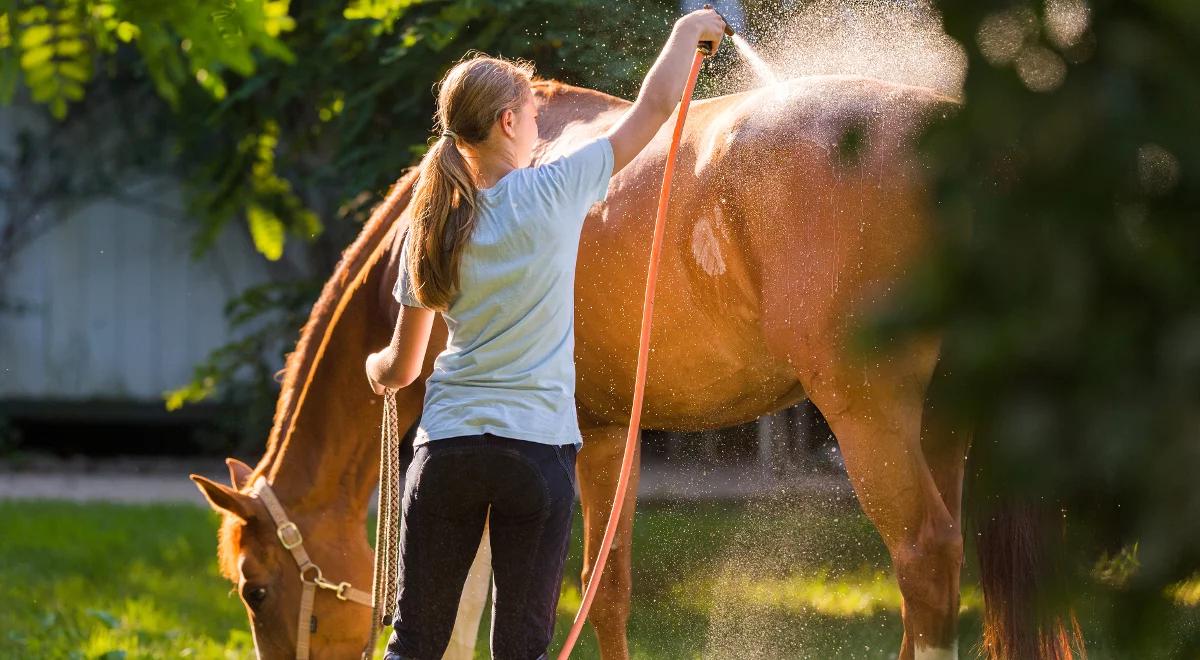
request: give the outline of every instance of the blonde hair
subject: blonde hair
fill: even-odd
[[[477,183],[457,143],[474,144],[485,141],[504,110],[517,110],[528,98],[534,71],[531,63],[521,60],[512,61],[472,51],[453,67],[437,85],[436,125],[441,134],[422,160],[410,205],[411,221],[408,230],[407,265],[414,295],[424,307],[445,311],[458,290],[458,273],[463,249],[471,236],[477,219]]]

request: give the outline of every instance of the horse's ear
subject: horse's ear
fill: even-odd
[[[250,501],[250,497],[200,475],[192,474],[190,476],[212,507],[219,512],[228,512],[248,522],[253,516],[254,509]]]
[[[230,457],[225,459],[230,472],[230,480],[231,484],[235,490],[241,490],[247,483],[253,471],[247,464],[235,458]]]

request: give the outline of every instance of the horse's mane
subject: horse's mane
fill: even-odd
[[[537,78],[531,83],[531,87],[536,95],[547,100],[561,99],[565,97],[589,99],[606,103],[616,102],[621,103],[629,103],[627,101],[600,91],[588,88],[575,86],[552,79]]]
[[[382,202],[376,207],[356,239],[344,250],[332,276],[327,280],[302,329],[295,350],[288,354],[285,361],[281,390],[265,453],[251,475],[242,486],[247,489],[260,475],[268,474],[281,448],[287,443],[313,374],[322,357],[327,340],[339,320],[346,301],[366,279],[379,254],[379,249],[391,234],[395,221],[407,206],[418,171],[412,167],[394,183]],[[243,526],[237,516],[225,515],[218,534],[218,564],[223,575],[232,580],[238,579],[237,550]]]
[[[288,354],[282,371],[283,379],[272,428],[268,438],[266,452],[248,482],[252,483],[255,478],[267,470],[290,435],[309,382],[322,356],[326,338],[332,331],[340,316],[339,309],[345,299],[352,295],[366,278],[367,272],[374,263],[380,246],[386,240],[395,221],[408,204],[418,171],[413,167],[395,182],[384,199],[375,209],[357,237],[343,253],[332,275],[323,286],[322,291],[301,331],[295,350]]]

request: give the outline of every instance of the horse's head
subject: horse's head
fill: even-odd
[[[241,461],[228,458],[231,486],[223,485],[199,475],[190,475],[210,504],[222,517],[219,533],[219,560],[221,573],[232,581],[247,612],[258,658],[288,660],[297,657],[297,641],[306,636],[313,658],[356,658],[362,650],[369,633],[372,555],[360,528],[356,535],[342,518],[279,503],[269,486],[251,481],[253,470]],[[312,612],[307,622],[307,636],[300,629],[300,612],[307,583],[312,594]],[[311,562],[300,570],[305,555]]]

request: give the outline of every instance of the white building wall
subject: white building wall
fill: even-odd
[[[242,229],[233,223],[211,250],[198,260],[190,256],[190,235],[196,225],[101,201],[86,207],[58,224],[23,250],[0,280],[5,299],[19,303],[19,310],[0,314],[0,399],[153,400],[190,379],[192,367],[229,339],[223,311],[224,302],[247,287],[269,279],[263,260],[237,232]]]
[[[161,402],[162,393],[190,381],[193,366],[230,339],[223,312],[225,302],[249,286],[269,280],[268,263],[255,251],[241,222],[230,222],[215,245],[198,260],[191,256],[191,238],[198,225],[177,216],[165,216],[101,199],[64,218],[22,250],[0,275],[0,297],[19,306],[18,310],[0,310],[0,400]],[[179,185],[159,177],[132,184],[130,190],[155,195],[156,207],[183,209]],[[12,144],[18,110],[0,107],[0,149]],[[8,222],[0,207],[0,231]]]

